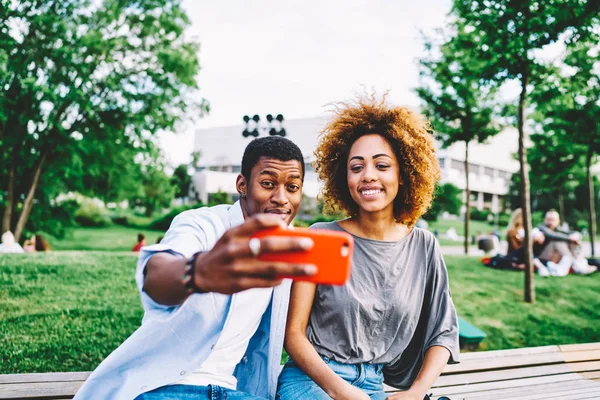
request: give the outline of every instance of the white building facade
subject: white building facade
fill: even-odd
[[[199,169],[193,177],[193,191],[196,198],[204,203],[208,203],[212,195],[219,192],[228,193],[234,200],[238,196],[235,185],[236,179],[241,170],[241,160],[246,146],[254,137],[244,137],[242,133],[246,128],[245,124],[196,130],[194,150],[201,153]],[[469,149],[469,162],[471,198],[472,205],[479,209],[487,208],[495,213],[503,209],[503,198],[508,191],[511,175],[518,170],[518,163],[512,156],[517,150],[517,130],[507,129],[485,144],[470,144]],[[303,194],[310,198],[316,198],[319,192],[320,184],[315,173],[310,164],[314,159],[314,150],[318,142],[319,135],[330,117],[320,117],[290,120],[284,120],[283,125],[286,131],[286,137],[298,145],[305,158],[306,173]],[[458,143],[445,149],[438,146],[438,156],[442,173],[441,183],[451,183],[465,191],[466,185],[464,169],[465,151],[464,143]],[[269,126],[259,124],[258,131],[260,137],[269,136]]]

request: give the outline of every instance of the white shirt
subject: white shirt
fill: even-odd
[[[177,382],[203,365],[216,346],[224,327],[233,320],[229,313],[234,296],[211,293],[192,294],[181,306],[172,307],[158,304],[143,291],[144,271],[148,259],[157,252],[166,251],[188,258],[196,252],[210,250],[227,229],[241,224],[244,220],[240,205],[238,201],[233,205],[224,205],[187,211],[175,218],[161,243],[144,247],[140,253],[136,274],[136,278],[145,312],[142,325],[120,346],[104,360],[88,378],[73,400],[130,400],[145,392]],[[286,279],[272,290],[272,298],[255,333],[249,341],[244,355],[235,369],[238,390],[263,398],[275,399],[285,327],[291,281]]]
[[[237,389],[237,380],[234,375],[235,368],[245,354],[249,341],[256,331],[264,313],[270,302],[273,288],[256,288],[246,290],[233,295],[228,320],[216,344],[214,349],[202,365],[190,375],[175,383],[201,386],[216,385],[231,389]]]

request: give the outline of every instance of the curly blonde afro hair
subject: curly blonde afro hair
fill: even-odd
[[[358,206],[351,197],[347,183],[347,161],[350,150],[355,141],[362,136],[370,134],[379,134],[390,144],[398,160],[402,183],[394,203],[394,215],[397,221],[412,227],[428,209],[432,203],[436,183],[440,177],[440,170],[429,123],[423,116],[404,107],[396,107],[388,105],[385,96],[379,99],[373,95],[366,97],[359,97],[356,101],[338,104],[333,118],[326,126],[320,136],[318,146],[314,153],[316,157],[315,168],[320,180],[324,182],[321,195],[325,205],[325,210],[329,212],[344,212],[352,217],[358,214]]]

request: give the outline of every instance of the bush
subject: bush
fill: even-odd
[[[93,227],[98,227],[111,225],[112,223],[105,208],[94,201],[93,199],[82,199],[80,206],[75,215],[75,220],[80,226]]]
[[[75,217],[76,210],[79,208],[79,204],[74,200],[66,200],[61,202],[36,202],[32,209],[27,223],[23,233],[22,238],[28,238],[32,235],[38,233],[43,233],[47,236],[50,235],[56,238],[64,238],[70,228],[76,226]]]
[[[486,209],[480,210],[473,208],[470,213],[470,219],[476,221],[483,221],[487,222],[490,214],[491,216],[491,211]]]
[[[167,231],[173,220],[176,216],[185,211],[198,208],[205,206],[200,203],[193,205],[186,205],[173,208],[168,213],[161,216],[152,221],[149,226],[149,229]]]
[[[131,214],[119,212],[119,214],[113,215],[110,218],[112,222],[117,225],[142,229],[147,229],[153,221],[151,218],[145,217],[140,216]]]

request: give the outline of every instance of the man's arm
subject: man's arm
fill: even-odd
[[[542,224],[538,225],[538,229],[543,232],[545,237],[546,241],[560,241],[571,242],[573,241],[570,235],[562,232],[560,231],[550,230],[546,225],[542,223]]]
[[[312,265],[259,261],[249,248],[249,240],[254,233],[262,229],[274,227],[286,227],[281,219],[272,215],[260,214],[250,218],[241,225],[226,231],[211,250],[199,254],[195,257],[193,281],[202,292],[214,292],[229,294],[257,287],[272,287],[281,283],[280,276],[308,276],[316,273],[316,267]],[[182,304],[190,294],[184,283],[187,259],[182,256],[160,251],[152,256],[146,265],[143,289],[153,300],[162,305],[173,306]],[[296,251],[309,250],[314,245],[309,238],[287,237],[266,237],[261,239],[261,253]]]

